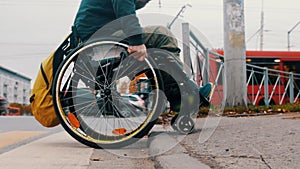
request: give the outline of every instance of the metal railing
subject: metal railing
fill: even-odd
[[[247,76],[248,103],[254,105],[267,105],[276,104],[281,105],[287,103],[294,103],[299,101],[300,93],[300,74],[270,69],[249,64],[246,64]],[[194,80],[200,85],[207,83],[208,81],[213,82],[215,86],[212,101],[213,103],[218,104],[223,103],[224,97],[224,92],[223,87],[225,84],[224,77],[225,79],[224,70],[224,60],[223,56],[205,47],[193,32],[189,30],[187,23],[183,23],[183,40],[184,46],[183,50],[184,56],[184,62],[189,64],[188,66],[192,68],[193,76]]]
[[[270,69],[249,64],[247,64],[247,78],[248,94],[248,98],[253,105],[265,105],[276,104],[281,105],[285,103],[294,103],[298,101],[300,93],[299,87],[300,79],[300,74]]]

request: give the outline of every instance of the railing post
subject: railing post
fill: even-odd
[[[264,68],[264,77],[265,75],[264,84],[264,98],[265,106],[269,106],[269,98],[268,100],[269,94],[269,89],[268,91],[269,88],[268,83],[269,79],[268,74],[268,68]]]
[[[191,56],[190,51],[190,32],[189,23],[182,23],[182,31],[183,47],[183,62],[190,68],[192,68]]]
[[[210,58],[209,54],[210,56],[209,49],[204,50],[206,51],[205,54],[205,70],[204,74],[206,76],[202,79],[204,79],[204,84],[208,83],[210,80]]]
[[[294,76],[293,72],[290,72],[289,76],[290,80],[290,87],[289,85],[290,91],[289,89],[290,95],[290,103],[294,103]]]

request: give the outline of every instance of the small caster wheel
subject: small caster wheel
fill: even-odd
[[[179,116],[176,120],[175,126],[177,127],[177,131],[181,133],[182,134],[189,134],[193,132],[195,124],[193,120],[190,116]]]

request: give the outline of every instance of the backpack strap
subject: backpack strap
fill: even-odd
[[[52,66],[53,68],[53,79],[58,69],[64,58],[64,56],[68,54],[72,48],[71,49],[70,42],[70,38],[72,35],[72,33],[70,33],[67,37],[60,45],[56,50],[54,54]]]
[[[54,55],[53,62],[53,76],[54,76],[60,64],[63,60],[64,56],[65,56],[72,50],[70,49],[74,49],[71,46],[71,38],[73,33],[70,33],[67,37],[60,45],[57,49]]]
[[[79,36],[76,26],[73,26],[71,27],[72,33],[70,37],[70,47],[73,49],[77,47],[82,41],[81,39],[83,39]]]

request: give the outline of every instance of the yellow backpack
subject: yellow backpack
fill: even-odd
[[[46,127],[53,127],[58,125],[59,121],[56,115],[53,104],[52,97],[52,85],[53,77],[55,74],[66,53],[69,49],[69,35],[66,40],[49,56],[42,62],[35,81],[30,97],[30,102],[32,110],[32,113],[37,121],[41,124]]]

